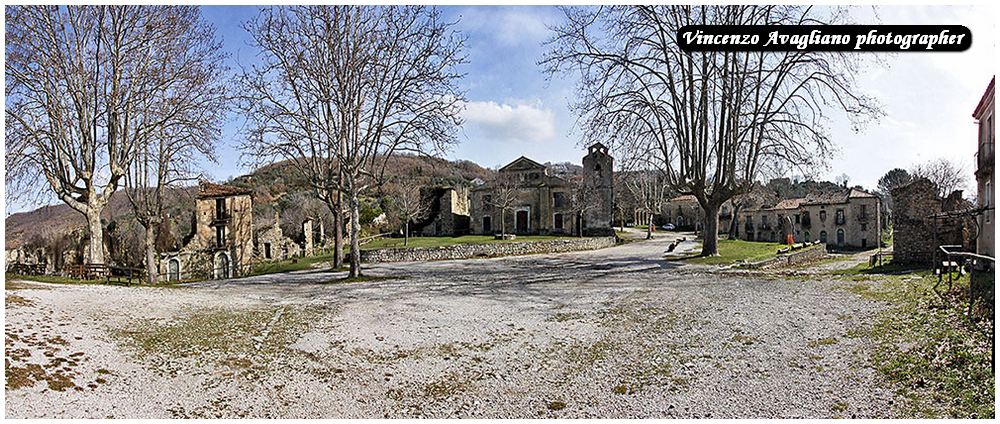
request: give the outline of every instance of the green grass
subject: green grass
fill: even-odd
[[[732,264],[740,260],[750,262],[754,262],[768,259],[776,256],[778,249],[787,246],[781,243],[761,242],[757,242],[738,240],[719,240],[718,245],[719,256],[702,257],[698,256],[684,259],[690,263],[708,265],[725,265]]]
[[[947,283],[939,285],[940,296],[932,289],[938,278],[928,270],[915,270],[892,264],[874,268],[862,265],[830,273],[854,282],[847,290],[860,296],[887,303],[889,307],[878,315],[872,326],[848,333],[854,337],[866,337],[874,343],[871,365],[896,387],[904,414],[914,417],[994,418],[994,375],[991,369],[992,352],[989,321],[973,323],[966,317],[968,277],[959,278],[952,291],[946,293]]]
[[[323,262],[332,262],[335,255],[331,254],[300,258],[294,258],[280,261],[258,264],[250,275],[258,275],[269,274],[310,269],[316,264]],[[345,267],[340,270],[346,270]]]
[[[465,244],[519,243],[520,242],[543,241],[573,239],[577,237],[567,236],[545,236],[533,235],[525,236],[519,235],[513,240],[497,240],[491,235],[487,236],[481,235],[468,235],[456,237],[410,237],[407,245],[404,247],[404,238],[384,238],[375,240],[362,246],[362,250],[373,250],[391,248],[437,247]]]

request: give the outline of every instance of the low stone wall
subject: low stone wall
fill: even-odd
[[[827,256],[826,244],[816,244],[818,245],[809,246],[799,250],[794,250],[789,253],[781,254],[774,258],[748,265],[749,268],[759,269],[780,268],[814,261],[822,259]]]
[[[607,248],[616,245],[616,237],[595,237],[591,238],[517,242],[503,242],[483,244],[465,244],[435,247],[409,248],[396,248],[361,251],[361,261],[367,263],[400,262],[424,261],[494,257],[547,253],[556,253]]]

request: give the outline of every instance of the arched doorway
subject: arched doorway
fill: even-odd
[[[230,278],[230,260],[228,254],[223,252],[224,253],[220,253],[216,256],[215,267],[215,279],[226,279]]]
[[[837,232],[837,245],[842,247],[845,243],[845,231],[842,229],[838,229]]]
[[[173,258],[168,261],[168,281],[175,281],[180,279],[180,264],[178,258]]]
[[[820,242],[823,243],[827,243],[827,232],[825,231],[821,231],[820,236]]]

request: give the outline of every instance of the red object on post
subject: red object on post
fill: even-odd
[[[794,238],[792,234],[787,234],[786,237],[786,244],[791,245],[795,244],[794,243]]]

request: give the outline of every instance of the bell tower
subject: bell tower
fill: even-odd
[[[601,143],[596,143],[588,147],[588,153],[583,159],[583,200],[588,207],[583,214],[583,234],[590,236],[597,236],[614,235],[612,223],[613,217],[613,158],[608,152],[608,147]]]

